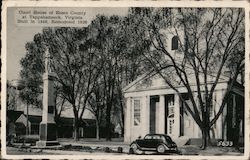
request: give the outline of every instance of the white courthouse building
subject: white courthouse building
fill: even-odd
[[[162,77],[161,77],[153,72],[150,74],[146,73],[127,85],[123,90],[126,103],[125,113],[124,142],[129,143],[131,142],[140,136],[143,137],[149,133],[160,133],[170,135],[173,139],[177,139],[181,137],[194,138],[201,138],[201,132],[199,127],[186,109],[176,92],[167,85]],[[229,140],[233,139],[236,132],[242,139],[244,136],[244,87],[236,83],[231,92],[229,100],[224,108],[223,112],[211,129],[211,138]],[[221,76],[213,95],[213,105],[210,114],[210,120],[212,119],[219,109],[226,90],[228,86],[228,77]],[[178,41],[175,35],[167,42],[170,47],[172,44],[172,50],[167,51],[173,55],[177,51],[173,50],[173,47],[178,48]],[[186,88],[180,85],[175,88],[185,97],[187,103],[191,105],[191,103],[188,97]],[[192,82],[190,83],[194,96],[195,97],[197,87],[195,82],[195,78],[193,74],[188,77]],[[210,86],[213,82],[213,76],[208,76],[208,80],[210,77]],[[201,83],[201,88],[205,86]],[[201,81],[203,81],[201,77]]]
[[[201,138],[201,131],[189,113],[185,108],[183,103],[179,98],[175,91],[168,86],[160,76],[156,75],[147,75],[145,74],[124,88],[124,95],[126,100],[125,117],[125,122],[124,141],[128,143],[131,142],[140,136],[143,137],[149,133],[157,133],[168,134],[174,139],[184,136],[188,138]],[[233,130],[238,130],[240,138],[244,136],[244,89],[238,84],[233,87],[230,98],[218,120],[213,126],[210,133],[212,138],[219,139],[229,140],[233,138],[234,134]],[[213,96],[213,106],[210,113],[211,119],[218,112],[220,105],[228,85],[227,81],[220,81],[217,86]],[[185,87],[180,86],[177,88],[186,98],[187,103],[191,103],[188,97]]]

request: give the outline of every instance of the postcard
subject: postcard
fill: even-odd
[[[249,4],[245,2],[224,2],[206,1],[202,2],[186,1],[33,1],[4,1],[2,11],[2,58],[1,87],[1,153],[3,158],[8,159],[128,159],[245,159],[249,158],[249,23]]]

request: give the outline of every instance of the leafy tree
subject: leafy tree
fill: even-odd
[[[105,107],[103,101],[104,103],[104,96],[103,91],[101,85],[102,84],[97,84],[94,88],[93,92],[88,100],[88,104],[90,104],[85,108],[87,109],[91,112],[92,112],[95,117],[96,121],[96,137],[99,141],[100,137],[100,127],[104,119],[105,113],[104,111]]]
[[[83,116],[83,114],[87,104],[87,101],[91,94],[95,85],[97,79],[99,75],[100,67],[98,69],[98,65],[94,65],[98,62],[98,57],[94,53],[95,48],[95,44],[92,37],[89,33],[88,28],[78,29],[80,28],[59,28],[54,30],[53,29],[49,29],[44,32],[44,39],[47,43],[47,44],[54,59],[53,62],[53,69],[57,76],[57,82],[59,86],[59,90],[61,94],[65,99],[72,104],[73,111],[75,118],[74,131],[75,129],[75,139],[78,139],[79,135],[79,123]]]
[[[102,88],[104,95],[104,102],[106,110],[106,128],[108,132],[106,138],[107,140],[111,140],[111,111],[114,104],[113,105],[115,86],[115,82],[117,75],[118,63],[123,46],[122,39],[118,36],[120,31],[120,18],[117,16],[106,17],[100,15],[93,21],[90,27],[91,28],[93,28],[96,32],[99,46],[100,56],[103,63],[102,67],[101,78],[103,83]]]
[[[55,82],[56,94],[58,98],[57,102],[64,103],[65,100],[71,104],[75,118],[75,132],[78,133],[78,126],[88,102],[93,104],[93,95],[96,96],[93,92],[96,86],[103,91],[104,97],[101,98],[106,109],[106,126],[110,132],[108,135],[107,139],[111,139],[111,119],[110,119],[114,105],[115,105],[121,108],[121,117],[123,117],[122,88],[137,77],[141,72],[138,70],[143,68],[139,67],[141,61],[138,46],[131,46],[134,41],[129,41],[130,39],[126,34],[125,26],[126,20],[120,17],[116,16],[107,17],[99,15],[87,28],[44,28],[42,33],[36,34],[33,41],[26,44],[27,55],[22,59],[21,63],[23,68],[21,72],[24,81],[28,84],[35,84],[26,88],[30,89],[22,92],[28,95],[35,95],[32,99],[32,103],[37,102],[36,97],[42,93],[42,77],[44,70],[44,53],[46,48],[48,48],[52,58],[52,69],[56,74],[57,77]],[[56,117],[61,115],[60,114],[63,104],[58,105]],[[117,97],[120,101],[115,101]],[[92,98],[91,101],[87,99]],[[101,83],[97,82],[98,79]]]
[[[25,47],[26,49],[26,57],[22,58],[20,62],[23,69],[20,72],[21,81],[22,81],[24,88],[21,90],[19,95],[22,100],[28,104],[26,105],[32,105],[36,106],[40,108],[42,107],[41,97],[42,89],[41,84],[42,86],[42,74],[44,69],[43,68],[42,55],[38,54],[41,50],[40,46],[36,45],[37,37],[40,35],[38,34],[34,36],[34,40],[35,41],[26,43]]]
[[[185,105],[185,109],[187,110],[198,125],[202,132],[202,148],[205,149],[209,141],[209,131],[216,121],[222,112],[227,101],[233,85],[237,80],[237,77],[244,67],[244,11],[238,8],[232,9],[211,8],[207,9],[203,8],[177,8],[173,9],[167,8],[131,8],[128,17],[134,21],[134,23],[130,23],[130,27],[134,29],[134,33],[140,37],[144,43],[148,44],[148,52],[143,52],[144,56],[150,63],[152,67],[178,95],[181,100]],[[228,81],[228,88],[225,93],[219,110],[214,117],[210,117],[209,115],[213,99],[214,92],[219,82],[222,77]],[[178,49],[173,52],[171,47],[167,42],[170,35],[177,36]],[[188,104],[183,96],[177,88],[180,85],[186,88],[191,104]],[[223,75],[227,69],[231,74],[230,78]],[[191,87],[191,83],[195,83],[196,88]]]
[[[115,15],[108,17],[102,15],[98,15],[92,22],[90,26],[88,27],[92,29],[91,33],[97,37],[98,50],[95,52],[99,55],[102,62],[102,68],[100,76],[100,80],[102,84],[100,86],[102,89],[104,97],[103,101],[105,105],[106,113],[106,127],[109,132],[107,135],[107,140],[111,140],[111,117],[121,117],[121,122],[124,123],[123,106],[124,108],[123,99],[122,88],[126,85],[134,80],[141,73],[144,68],[142,66],[143,62],[143,58],[140,52],[145,48],[134,44],[138,42],[136,42],[127,35],[127,30],[129,26],[125,24],[130,20],[123,17],[115,16]],[[116,116],[112,116],[112,114],[121,114]],[[120,125],[123,126],[123,124]]]
[[[36,82],[40,82],[37,84],[42,84],[42,75],[44,71],[44,62],[43,60],[45,49],[48,48],[52,58],[53,57],[51,66],[53,71],[56,75],[55,87],[57,90],[57,95],[62,98],[62,102],[66,99],[72,106],[73,111],[75,118],[75,138],[78,139],[78,135],[79,123],[81,119],[89,97],[91,93],[96,80],[98,76],[98,69],[95,64],[98,59],[93,53],[93,47],[94,45],[88,33],[88,29],[86,28],[81,29],[77,28],[44,28],[42,33],[34,36],[34,41],[27,44],[27,48],[28,52],[26,56],[22,61],[22,68],[21,75],[23,75],[27,78],[26,82],[33,82],[34,78]],[[28,95],[31,93],[28,91],[23,91]],[[36,92],[35,96],[37,94],[40,92]],[[38,89],[38,85],[33,85],[36,86]]]

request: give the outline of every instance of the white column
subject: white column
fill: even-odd
[[[174,130],[174,137],[177,138],[179,137],[180,133],[180,110],[179,97],[176,93],[174,96],[174,128],[173,126]]]
[[[164,134],[165,132],[165,97],[164,95],[160,95],[159,104],[158,117],[159,115],[158,120],[159,120],[158,123],[158,128],[159,126],[158,131],[159,133]]]
[[[192,117],[191,118],[191,124],[192,122],[194,126],[192,127],[194,127],[193,130],[194,130],[193,135],[194,138],[199,138],[199,134],[200,130],[198,124],[194,121]],[[198,97],[198,93],[196,92],[194,92],[193,95],[195,98],[195,99],[196,104],[200,104],[197,102],[199,101]]]
[[[224,137],[222,136],[223,124],[222,126],[223,122],[222,124],[223,118],[222,119],[223,115],[223,112],[218,119],[216,123],[216,132],[217,134],[215,138],[220,138]],[[214,107],[217,107],[215,108],[216,114],[217,114],[219,110],[221,103],[223,99],[223,94],[224,96],[223,90],[218,90],[220,91],[216,91],[214,92],[216,96],[216,100],[217,102]],[[215,114],[213,117],[214,119]],[[213,98],[215,98],[214,96]]]
[[[146,112],[147,116],[147,122],[146,120],[147,124],[146,122],[147,129],[147,133],[146,131],[147,135],[150,131],[150,96],[148,95],[146,100],[147,110],[147,114]]]
[[[130,135],[131,127],[131,97],[128,97],[126,100],[126,107],[125,116],[125,120],[124,135],[125,133],[124,137],[124,141],[126,142],[129,142],[130,144],[131,134]]]
[[[142,97],[142,112],[141,116],[142,120],[141,119],[142,123],[142,127],[141,125],[142,129],[142,134],[143,136],[149,133],[149,108],[148,97],[150,96],[146,96]]]
[[[27,134],[31,135],[31,122],[28,123],[29,133]]]
[[[159,109],[159,102],[155,102],[155,133],[159,133],[159,114],[160,116]]]

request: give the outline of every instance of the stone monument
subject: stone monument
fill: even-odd
[[[54,92],[54,83],[55,75],[51,70],[51,58],[48,49],[46,49],[45,54],[45,72],[43,76],[43,103],[42,122],[40,123],[39,136],[40,136],[39,140],[36,144],[37,147],[42,148],[46,147],[47,146],[59,145],[58,141],[57,140],[57,135],[56,124],[54,120],[55,110],[55,97],[56,99]]]

